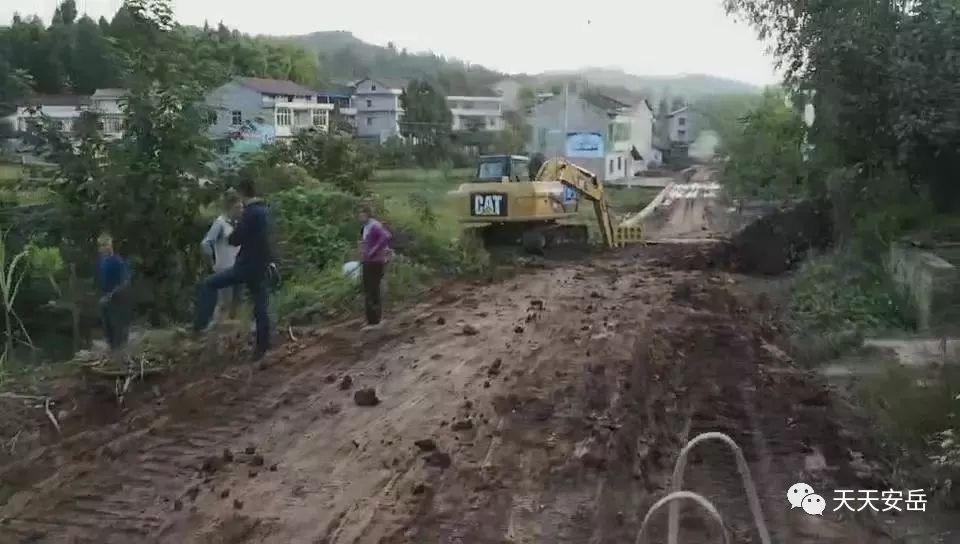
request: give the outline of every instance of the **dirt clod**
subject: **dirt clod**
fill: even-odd
[[[234,456],[232,452],[227,448],[225,448],[222,453],[222,459],[224,463],[229,463],[233,462],[234,458]]]
[[[252,478],[250,479],[257,477],[258,473],[258,472],[254,470],[250,470],[248,474],[249,478]]]
[[[218,471],[223,467],[224,461],[222,457],[213,456],[209,456],[202,461],[201,470],[206,473],[212,474]]]
[[[437,445],[434,439],[423,439],[422,440],[418,440],[414,443],[416,447],[425,452],[431,452],[437,450]]]
[[[246,448],[244,453],[247,455],[254,455],[256,452],[256,447],[251,445]]]
[[[244,505],[244,502],[238,499],[234,499],[233,504],[234,509],[239,510],[243,509]]]
[[[438,317],[436,321],[437,324],[442,326],[446,324],[446,321],[444,317]]]
[[[328,416],[335,415],[341,412],[342,408],[340,404],[331,401],[324,406],[321,410],[321,413]]]
[[[257,467],[263,466],[265,463],[264,457],[261,455],[255,455],[250,459],[249,464],[250,466]]]
[[[470,430],[474,428],[474,422],[470,419],[464,419],[455,422],[451,427],[452,430],[457,432]]]
[[[339,390],[346,391],[352,388],[353,384],[353,378],[349,375],[345,375],[341,380],[339,386]]]
[[[176,511],[181,511],[183,508],[183,503],[180,499],[176,499],[173,503],[173,510]]]
[[[331,384],[336,383],[337,379],[336,375],[332,374],[326,376],[324,380],[327,384]]]
[[[225,499],[229,497],[230,493],[230,489],[229,488],[222,491],[221,490],[220,497],[221,499]]]
[[[452,463],[451,456],[447,453],[438,451],[434,451],[425,458],[426,465],[443,469],[449,468]]]
[[[369,407],[378,405],[380,401],[374,389],[370,388],[365,388],[355,392],[354,397],[354,401],[357,406]]]
[[[462,333],[467,336],[474,336],[480,333],[476,326],[469,324],[465,324],[462,329]]]
[[[522,334],[525,330],[523,326],[522,326],[519,325],[514,328],[514,332],[517,334]]]
[[[421,495],[425,493],[428,487],[421,483],[422,484],[418,484],[413,488],[412,493],[415,495]]]
[[[199,486],[193,486],[185,493],[185,497],[192,502],[196,500],[200,492]]]
[[[487,389],[490,388],[491,385],[489,381],[485,381],[483,385],[483,388]]]
[[[272,472],[277,472],[278,468],[278,464],[274,464],[269,467],[269,471]]]
[[[498,358],[492,364],[488,371],[488,375],[492,377],[499,375],[502,369],[502,360]]]

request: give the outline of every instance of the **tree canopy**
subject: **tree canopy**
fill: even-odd
[[[15,17],[9,26],[0,27],[0,114],[9,111],[16,101],[31,93],[48,94],[91,94],[96,88],[129,87],[133,78],[129,57],[142,46],[143,29],[131,12],[139,2],[127,0],[108,22],[104,17],[98,21],[79,13],[74,0],[66,0],[57,7],[48,26],[37,16]],[[169,16],[169,38],[165,45],[184,62],[175,68],[191,81],[208,88],[221,84],[238,75],[286,79],[310,86],[327,84],[316,56],[297,45],[244,35],[221,24],[199,28],[181,26],[174,23],[171,12]]]
[[[960,163],[960,62],[960,11],[955,0],[876,1],[872,0],[726,0],[728,10],[754,24],[761,38],[773,41],[776,58],[786,74],[786,84],[800,107],[809,101],[816,107],[816,122],[807,135],[816,148],[815,158],[836,165],[854,166],[861,173],[858,184],[865,184],[873,172],[892,167],[901,171],[913,186],[924,186],[941,211],[954,211],[960,207],[960,187],[953,175]]]

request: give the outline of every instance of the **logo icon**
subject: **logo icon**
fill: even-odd
[[[792,508],[803,508],[803,501],[805,497],[815,494],[814,488],[806,483],[798,482],[790,487],[787,493],[787,498]]]
[[[805,496],[802,500],[802,508],[804,512],[810,515],[817,515],[821,516],[826,507],[826,500],[820,495],[813,493]]]
[[[472,197],[472,214],[476,216],[507,216],[507,205],[505,195],[501,194],[474,194]]]

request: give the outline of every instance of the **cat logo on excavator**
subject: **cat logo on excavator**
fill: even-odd
[[[507,215],[507,202],[504,194],[478,194],[476,193],[472,195],[472,211],[474,216],[492,216],[499,217]]]

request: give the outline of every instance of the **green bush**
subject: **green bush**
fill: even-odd
[[[356,259],[360,227],[355,217],[356,206],[362,201],[360,197],[323,187],[299,187],[275,194],[270,199],[276,217],[281,261],[286,282],[278,298],[278,311],[282,318],[296,322],[307,321],[311,318],[358,311],[362,303],[356,282],[342,275],[342,264]],[[395,199],[373,201],[378,216],[393,233],[396,256],[387,268],[386,281],[386,300],[393,303],[416,295],[439,277],[480,273],[486,269],[488,262],[482,247],[471,239],[460,239],[460,227],[452,216],[432,209],[430,203],[415,199],[411,202]]]

